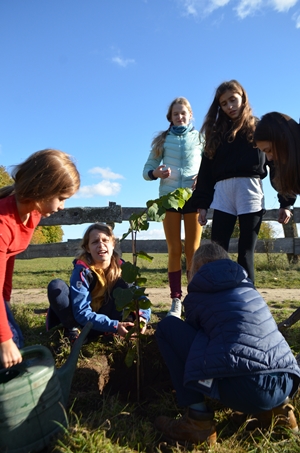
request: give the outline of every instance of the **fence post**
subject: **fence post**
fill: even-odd
[[[292,218],[288,224],[283,224],[284,237],[288,238],[298,238],[297,225]],[[292,253],[287,253],[287,256],[289,263],[296,264],[298,263],[299,259],[299,255]],[[294,245],[294,252],[295,250],[295,243]]]

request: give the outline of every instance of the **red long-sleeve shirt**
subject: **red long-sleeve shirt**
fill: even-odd
[[[35,228],[41,219],[41,215],[36,211],[32,211],[26,226],[21,221],[17,208],[16,200],[14,195],[0,199],[0,343],[1,343],[13,337],[8,324],[4,300],[10,300],[10,296],[12,287],[12,278],[15,256],[25,250],[29,244]]]

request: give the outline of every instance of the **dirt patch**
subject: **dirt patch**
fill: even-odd
[[[47,289],[28,289],[24,290],[20,289],[16,289],[12,291],[11,303],[28,303],[41,304],[48,303],[47,294]],[[300,303],[300,288],[294,289],[277,288],[275,289],[262,288],[264,289],[257,289],[267,302],[273,301],[278,302],[286,300],[297,301]],[[147,288],[147,293],[153,305],[156,306],[170,304],[170,293],[168,287],[161,288]],[[185,296],[186,292],[182,295]]]
[[[69,400],[75,411],[82,412],[83,414],[98,410],[101,406],[103,400],[99,396],[106,397],[104,396],[114,397],[123,402],[136,402],[138,398],[137,395],[137,367],[135,361],[131,367],[127,367],[125,363],[125,357],[128,351],[128,344],[124,342],[125,345],[115,344],[113,338],[103,337],[99,337],[96,341],[102,342],[106,346],[102,348],[103,352],[95,354],[93,348],[89,348],[89,344],[83,345],[73,379]],[[141,340],[140,348],[141,354],[141,363],[139,377],[139,396],[144,405],[150,402],[160,399],[163,392],[171,392],[173,390],[168,370],[159,351],[157,342],[154,336],[156,325],[149,325],[146,334]]]

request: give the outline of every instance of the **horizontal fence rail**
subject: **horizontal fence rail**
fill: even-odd
[[[57,225],[71,225],[87,223],[102,222],[112,224],[125,222],[129,220],[131,215],[143,212],[146,208],[134,207],[122,207],[114,203],[110,202],[108,207],[90,208],[92,207],[74,208],[67,208],[47,218],[41,220],[40,225],[50,226]],[[300,223],[300,208],[294,208],[292,221],[288,224],[283,226],[284,238],[265,240],[258,240],[255,251],[257,253],[286,253],[291,259],[300,255],[300,238],[298,238],[296,223]],[[80,243],[80,239],[73,239],[66,242],[30,245],[26,250],[17,256],[18,259],[25,259],[55,257],[74,257],[79,250]],[[158,240],[149,239],[145,240],[137,240],[137,250],[149,253],[167,253],[167,246],[165,240]],[[267,210],[262,221],[277,221],[278,209]],[[131,240],[124,240],[119,245],[121,253],[131,253],[132,249]],[[229,253],[237,253],[238,239],[230,239]],[[212,219],[213,210],[209,209],[207,215],[208,220]],[[208,241],[204,239],[200,242],[204,243]],[[128,230],[124,229],[124,233]]]

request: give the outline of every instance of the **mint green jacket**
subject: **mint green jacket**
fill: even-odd
[[[166,137],[162,156],[156,157],[152,149],[143,170],[143,176],[145,180],[153,180],[149,175],[149,170],[155,170],[161,163],[171,168],[171,175],[165,179],[160,179],[159,196],[165,195],[179,188],[191,188],[194,182],[193,178],[197,175],[200,167],[202,147],[199,138],[199,133],[197,130],[193,130],[183,135],[176,135],[170,131]]]

